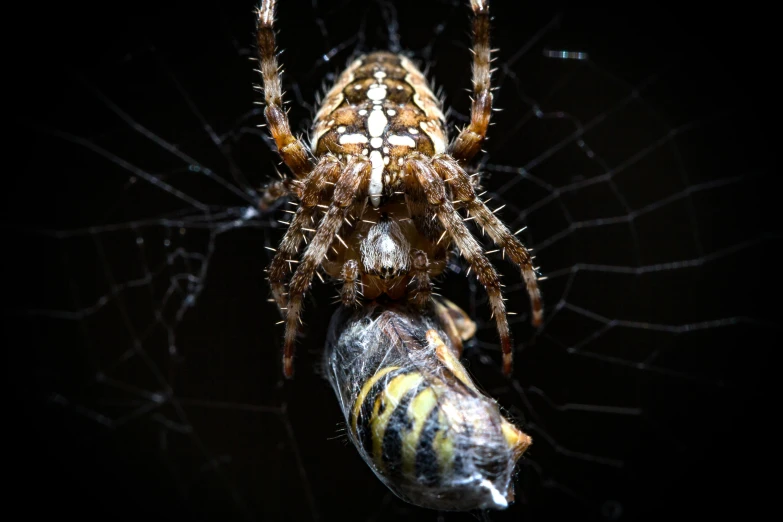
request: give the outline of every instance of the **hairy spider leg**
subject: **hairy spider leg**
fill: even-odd
[[[487,292],[493,317],[499,334],[503,356],[503,372],[509,376],[512,370],[513,354],[511,340],[501,288],[499,276],[487,257],[483,253],[482,248],[463,222],[461,217],[447,196],[447,187],[445,182],[428,162],[418,158],[411,158],[403,164],[407,178],[417,180],[423,189],[429,205],[435,208],[437,216],[443,228],[454,241],[480,282]]]
[[[268,269],[268,274],[271,290],[276,303],[285,317],[285,310],[287,306],[287,299],[285,295],[284,283],[291,264],[296,257],[308,226],[314,226],[314,217],[319,202],[322,196],[338,178],[344,166],[334,157],[325,157],[310,174],[306,180],[299,205]]]
[[[488,0],[471,0],[471,6],[474,15],[473,22],[473,63],[472,67],[473,89],[470,123],[462,129],[450,146],[449,152],[460,164],[465,165],[478,153],[486,136],[492,111],[491,70],[490,27],[489,4]]]
[[[371,163],[364,157],[354,157],[347,164],[336,183],[330,206],[322,219],[312,240],[306,249],[289,285],[284,354],[283,363],[285,376],[289,378],[293,377],[293,361],[296,337],[299,328],[303,297],[309,286],[317,268],[327,256],[328,250],[355,200],[366,197],[371,169]]]
[[[535,269],[532,263],[532,257],[526,247],[516,238],[496,215],[481,201],[476,196],[470,178],[461,166],[453,159],[445,155],[441,155],[432,159],[432,166],[444,181],[448,182],[456,201],[465,206],[469,214],[475,218],[477,224],[485,229],[496,245],[503,249],[503,256],[508,255],[512,262],[519,267],[529,296],[532,311],[531,322],[534,326],[540,326],[543,320],[542,300]]]
[[[296,179],[303,179],[312,170],[312,161],[307,149],[301,141],[292,134],[288,117],[283,105],[282,92],[281,74],[276,55],[276,43],[274,31],[274,17],[276,0],[263,0],[257,12],[257,41],[259,64],[263,82],[263,89],[266,105],[264,112],[270,131],[282,160],[288,167]]]

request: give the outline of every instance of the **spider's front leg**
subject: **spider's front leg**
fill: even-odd
[[[293,376],[293,359],[296,337],[299,328],[303,297],[309,286],[316,270],[326,257],[329,249],[350,209],[355,200],[366,196],[371,166],[367,159],[360,157],[351,160],[341,173],[335,185],[331,203],[317,230],[315,235],[305,251],[289,285],[284,354],[284,375],[289,378]]]
[[[433,169],[446,181],[447,179],[455,200],[463,204],[469,213],[479,226],[485,229],[496,245],[502,249],[504,258],[507,254],[512,262],[520,268],[530,300],[532,312],[531,317],[531,323],[535,326],[540,326],[543,320],[543,306],[535,268],[529,251],[488,207],[476,197],[470,178],[458,163],[447,155],[442,155],[434,158],[432,162]]]
[[[283,106],[280,70],[276,56],[276,44],[274,30],[274,17],[276,0],[263,0],[257,12],[257,37],[258,57],[263,83],[263,89],[266,105],[264,113],[279,154],[284,162],[291,171],[295,178],[302,179],[309,173],[312,167],[310,156],[304,144],[292,134],[287,114]]]
[[[335,157],[325,156],[319,163],[304,182],[299,205],[268,269],[268,276],[273,296],[280,310],[284,312],[287,305],[287,299],[285,295],[284,283],[291,264],[296,262],[296,258],[301,242],[306,239],[305,232],[315,230],[314,217],[319,203],[328,186],[337,180],[343,167]]]
[[[407,183],[417,182],[423,190],[428,204],[436,209],[436,214],[446,234],[455,242],[463,257],[467,260],[478,279],[487,292],[492,313],[499,334],[503,358],[503,372],[509,376],[512,370],[513,354],[511,340],[501,288],[499,276],[490,262],[483,252],[481,246],[466,227],[447,195],[447,188],[444,180],[440,177],[427,160],[420,158],[411,158],[403,164]]]
[[[489,38],[490,29],[489,0],[471,0],[471,7],[474,13],[473,26],[473,93],[471,111],[471,119],[469,125],[463,129],[451,145],[449,153],[464,166],[478,153],[486,136],[492,111],[491,74],[491,52]]]

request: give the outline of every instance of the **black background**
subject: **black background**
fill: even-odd
[[[694,184],[730,176],[746,178],[725,194],[701,201],[695,210],[705,251],[695,253],[676,231],[691,226],[675,217],[659,226],[671,235],[640,232],[642,246],[630,248],[619,235],[616,258],[630,250],[647,249],[640,259],[617,263],[647,265],[654,259],[702,258],[718,246],[760,240],[743,254],[682,273],[655,291],[636,289],[651,322],[682,324],[698,318],[751,317],[762,321],[712,329],[674,343],[686,355],[671,364],[703,378],[681,381],[645,371],[631,373],[546,352],[546,335],[518,363],[514,383],[542,387],[558,402],[591,402],[556,390],[589,387],[600,404],[626,404],[626,398],[610,399],[615,383],[631,379],[645,417],[655,428],[608,430],[614,420],[592,423],[549,412],[547,431],[590,430],[599,440],[595,454],[616,453],[627,466],[621,474],[561,458],[543,448],[532,456],[557,487],[542,487],[543,481],[524,477],[518,484],[520,502],[505,513],[490,513],[488,520],[612,519],[627,520],[759,515],[772,494],[773,434],[765,419],[776,411],[769,406],[769,353],[778,331],[777,277],[770,247],[777,234],[776,204],[769,177],[774,139],[767,128],[778,125],[770,77],[772,28],[756,12],[686,13],[670,10],[577,10],[496,4],[493,39],[501,66],[560,11],[560,27],[547,36],[551,48],[589,51],[592,60],[632,86],[656,73],[660,77],[646,99],[672,128],[689,121],[706,122],[678,143]],[[111,431],[83,418],[75,408],[52,404],[52,395],[100,400],[101,388],[84,388],[98,365],[111,363],[123,350],[111,345],[101,360],[102,345],[130,341],[117,318],[59,322],[18,310],[70,308],[74,285],[87,295],[107,262],[93,255],[63,257],[34,230],[70,229],[160,215],[170,202],[153,190],[127,190],[128,172],[55,134],[52,129],[90,138],[152,172],[164,172],[182,165],[108,114],[87,85],[101,90],[133,117],[209,166],[223,161],[192,114],[177,108],[167,72],[171,70],[215,129],[237,129],[236,119],[253,109],[255,75],[242,51],[252,45],[252,5],[141,4],[135,1],[91,8],[41,5],[17,18],[28,28],[14,47],[14,84],[22,89],[8,104],[21,109],[19,156],[26,169],[8,172],[8,220],[22,240],[9,247],[8,329],[12,420],[7,423],[12,508],[32,516],[61,514],[86,519],[158,517],[213,520],[243,519],[219,477],[202,471],[194,438],[161,452],[156,442],[160,426],[143,418]],[[270,231],[263,224],[219,240],[205,293],[177,332],[184,359],[176,364],[154,350],[166,346],[153,338],[145,347],[181,396],[289,408],[283,413],[250,413],[236,421],[225,408],[212,415],[193,407],[189,420],[206,436],[229,440],[229,475],[253,519],[272,520],[311,518],[357,520],[436,519],[438,514],[406,506],[386,493],[349,446],[327,440],[340,416],[329,389],[313,369],[330,312],[331,288],[314,291],[317,306],[308,305],[308,334],[300,346],[296,380],[282,384],[277,364],[280,335],[260,269],[267,258],[262,245],[279,240],[280,230]],[[376,4],[337,1],[334,5],[285,2],[278,19],[293,125],[303,129],[310,111],[297,100],[311,101],[323,78],[347,59],[352,43],[329,64],[318,59],[324,51],[351,39],[365,14],[366,48],[382,46],[384,23]],[[432,41],[433,74],[459,113],[466,114],[469,79],[466,5],[398,2],[402,47],[425,52]],[[489,144],[492,164],[520,165],[555,138],[517,135],[513,123],[529,107],[500,90],[496,134],[505,146]],[[257,135],[229,139],[232,153],[251,187],[263,184],[275,158]],[[515,411],[508,388],[492,363],[477,363],[472,369],[487,390],[498,389],[500,402]],[[509,67],[535,99],[545,96],[547,87],[521,59]],[[188,193],[218,205],[237,205],[235,196],[196,184],[179,183]],[[446,293],[466,307],[474,307],[460,278]],[[117,277],[134,272],[133,261],[109,263]],[[131,365],[125,379],[142,387],[153,387]],[[502,196],[522,208],[536,200],[508,191]],[[647,185],[623,188],[630,193],[656,190],[656,179],[644,178]],[[667,290],[674,284],[693,288],[676,302]],[[530,223],[539,241],[558,229]],[[610,286],[599,293],[608,302],[624,290]],[[559,487],[578,483],[579,501]],[[521,322],[514,335],[524,341],[532,335]],[[444,515],[443,520],[469,520],[483,515]],[[108,235],[103,247],[111,253],[117,235]],[[324,41],[315,20],[325,23],[329,41]],[[579,329],[565,320],[548,328]],[[176,462],[174,480],[162,462]],[[446,22],[444,33],[432,36],[439,22]],[[553,264],[568,268],[578,256]],[[617,124],[608,131],[621,135],[627,130]],[[642,335],[610,342],[635,343]],[[299,447],[300,469],[290,441]],[[313,501],[302,487],[306,475]],[[135,300],[125,304],[134,316]],[[664,173],[657,183],[671,183]]]

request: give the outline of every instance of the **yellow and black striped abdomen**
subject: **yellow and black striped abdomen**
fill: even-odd
[[[330,380],[342,403],[352,441],[375,473],[400,497],[414,504],[441,510],[464,510],[482,508],[505,508],[513,497],[512,474],[517,460],[530,444],[530,438],[501,415],[497,403],[479,392],[456,357],[447,337],[435,316],[413,312],[405,307],[385,308],[374,306],[356,313],[351,317],[334,317],[326,356]]]
[[[440,409],[438,393],[422,373],[398,367],[388,367],[382,369],[366,382],[354,405],[351,417],[351,430],[366,453],[371,456],[378,470],[389,476],[401,476],[416,477],[424,483],[431,485],[440,483],[440,477],[449,475],[453,466],[453,443],[446,425],[446,417]]]

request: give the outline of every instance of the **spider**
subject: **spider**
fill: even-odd
[[[296,336],[301,324],[303,298],[319,268],[342,283],[341,298],[344,305],[357,306],[360,300],[407,300],[421,310],[430,305],[433,279],[445,270],[447,258],[455,246],[486,290],[501,342],[504,374],[512,371],[512,346],[499,275],[464,222],[473,219],[520,270],[531,302],[533,326],[541,325],[543,314],[536,273],[529,251],[475,193],[479,177],[465,171],[485,140],[492,110],[489,0],[469,0],[473,15],[473,90],[470,123],[449,143],[444,113],[424,76],[408,57],[388,52],[375,52],[358,57],[339,76],[315,115],[309,146],[292,133],[283,102],[274,28],[275,0],[263,0],[257,12],[257,41],[265,104],[264,115],[279,155],[291,174],[268,187],[260,205],[266,206],[280,196],[289,196],[297,207],[281,242],[267,271],[273,296],[286,324],[283,363],[285,377],[292,377]],[[300,259],[296,259],[303,242],[305,247]],[[286,279],[293,272],[286,290]],[[465,209],[466,219],[458,211]]]

